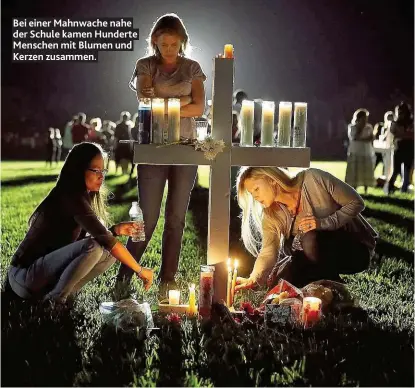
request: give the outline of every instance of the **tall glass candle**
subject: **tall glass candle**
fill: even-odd
[[[228,259],[227,264],[228,275],[227,280],[227,306],[230,307],[231,307],[232,303],[231,305],[232,284],[232,272],[231,261],[232,260]]]
[[[225,44],[224,49],[224,58],[233,58],[234,56],[234,52],[233,45],[231,44]]]
[[[201,267],[200,279],[199,300],[199,315],[204,318],[210,317],[211,312],[213,295],[214,291],[214,272],[215,268],[213,266],[203,265]]]
[[[272,147],[274,146],[274,119],[275,103],[271,101],[264,101],[262,104],[262,109],[261,132],[261,146]]]
[[[234,262],[234,269],[232,278],[231,295],[231,305],[232,307],[234,303],[235,289],[237,277],[237,272],[238,262],[236,259]]]
[[[290,147],[291,128],[292,102],[279,102],[279,111],[278,134],[278,142],[277,140],[278,147]]]
[[[240,139],[240,146],[253,146],[254,121],[254,101],[247,100],[243,100],[241,109],[240,114],[239,123],[241,131]]]
[[[192,284],[189,288],[189,303],[188,314],[191,316],[196,315],[196,303],[195,288],[195,284]]]
[[[293,138],[293,142],[292,147],[306,147],[306,137],[307,115],[307,103],[301,102],[296,102],[294,105],[294,121]]]
[[[165,106],[164,105],[164,99],[158,98],[152,99],[152,143],[157,144],[162,144],[163,142],[164,118],[165,114],[164,113]]]
[[[139,140],[140,144],[150,144],[152,139],[151,138],[151,98],[140,98],[139,101],[138,119],[139,121]]]
[[[168,101],[168,142],[178,142],[180,139],[180,99],[174,98],[169,98]]]

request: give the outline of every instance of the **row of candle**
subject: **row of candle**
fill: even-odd
[[[165,100],[161,98],[156,98],[152,99],[148,98],[140,98],[139,103],[139,129],[141,141],[142,144],[162,144],[168,142],[176,142],[180,140],[180,99],[176,98],[169,98],[167,102],[167,127],[165,121]]]
[[[307,103],[299,102],[294,103],[294,127],[293,134],[291,129],[292,111],[292,102],[279,102],[278,134],[277,147],[290,147],[291,133],[293,138],[292,147],[305,147],[306,143],[307,109]],[[241,146],[253,146],[254,130],[254,101],[248,100],[243,100],[240,114],[240,126],[241,130],[240,143]],[[270,147],[274,147],[274,126],[275,104],[273,101],[262,101],[261,132],[261,146]]]

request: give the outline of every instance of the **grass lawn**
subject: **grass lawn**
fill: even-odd
[[[308,385],[319,386],[414,386],[414,354],[413,335],[414,313],[414,265],[413,261],[414,213],[413,194],[397,194],[386,198],[380,189],[372,188],[364,197],[366,204],[364,215],[381,235],[376,255],[368,272],[343,277],[363,311],[359,317],[349,314],[328,316],[323,324],[312,330],[284,327],[265,330],[261,325],[246,323],[238,328],[184,318],[180,324],[174,324],[155,314],[155,324],[161,329],[148,336],[142,331],[125,333],[103,323],[98,309],[100,302],[113,300],[112,290],[118,265],[84,288],[72,310],[13,299],[2,293],[2,386],[9,386],[228,386]],[[2,162],[1,167],[1,263],[3,280],[11,257],[27,230],[27,221],[34,208],[53,186],[60,168],[48,168],[41,162]],[[179,271],[177,279],[186,301],[189,282],[198,283],[199,265],[206,261],[208,169],[201,167],[199,171],[199,187],[193,192],[186,221]],[[115,176],[113,165],[106,183],[114,194],[111,200],[111,212],[114,222],[126,220],[131,202],[136,198],[136,186],[125,176]],[[239,240],[237,206],[233,200],[231,212],[231,253],[241,259],[241,273],[249,273],[254,260],[243,249]],[[141,263],[159,270],[160,262],[162,229],[164,220],[161,216],[154,235]],[[343,180],[345,169],[345,162],[313,162],[311,166],[325,169]],[[139,281],[134,279],[133,286],[138,300],[155,303],[156,285],[145,295]],[[249,292],[237,296],[239,301],[253,299]]]

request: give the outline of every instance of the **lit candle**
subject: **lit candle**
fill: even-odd
[[[164,99],[158,98],[154,98],[156,99],[152,99],[152,138],[154,144],[163,144],[164,115]]]
[[[238,125],[240,125],[241,132],[240,141],[240,146],[253,146],[254,117],[254,101],[247,100],[243,100],[241,109],[240,114],[240,119]]]
[[[214,274],[215,266],[203,265],[201,267],[200,279],[199,296],[199,314],[201,317],[206,318],[210,316],[212,307],[214,288]]]
[[[179,305],[180,303],[180,291],[178,290],[169,290],[169,304],[172,305]]]
[[[290,147],[291,127],[292,105],[291,102],[279,102],[279,111],[278,134],[278,147]]]
[[[231,306],[232,306],[234,302],[235,288],[236,284],[237,274],[238,261],[236,259],[234,262],[234,268],[232,280],[231,295]]]
[[[306,147],[306,137],[307,115],[307,103],[301,102],[296,102],[294,105],[294,118],[293,141],[293,147]]]
[[[169,98],[168,101],[168,142],[178,142],[180,139],[180,99],[174,98]]]
[[[189,288],[189,307],[188,312],[190,316],[196,315],[197,311],[196,310],[196,303],[195,288],[195,284],[191,284],[191,285]]]
[[[319,321],[321,317],[321,312],[322,300],[318,298],[314,297],[305,297],[303,300],[302,312],[302,316],[303,322],[305,327],[308,327],[315,323]]]
[[[227,262],[228,275],[227,282],[227,306],[230,307],[231,307],[231,303],[232,285],[232,274],[231,259],[229,258]]]
[[[231,44],[225,44],[224,49],[224,58],[233,58],[234,56],[234,52],[233,45]]]
[[[262,104],[262,110],[261,133],[261,146],[274,146],[274,116],[275,106],[274,102],[270,101],[264,101]]]

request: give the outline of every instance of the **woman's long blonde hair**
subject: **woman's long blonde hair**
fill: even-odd
[[[246,248],[253,256],[257,256],[262,242],[262,238],[264,230],[268,230],[273,233],[277,234],[278,238],[282,234],[287,238],[289,231],[289,224],[288,213],[284,205],[276,203],[268,208],[263,209],[260,203],[254,200],[253,196],[249,193],[245,187],[245,181],[248,179],[265,179],[273,186],[276,196],[278,192],[293,193],[299,190],[303,180],[303,171],[294,176],[284,169],[276,167],[241,167],[237,176],[237,197],[238,203],[242,211],[241,216],[241,231],[242,239]]]
[[[148,55],[155,55],[156,57],[160,57],[160,53],[154,41],[154,39],[158,37],[164,33],[170,34],[174,34],[179,36],[182,42],[179,52],[179,56],[189,57],[191,52],[191,48],[189,36],[186,28],[181,18],[177,14],[173,13],[169,13],[162,16],[157,19],[153,26],[147,39],[148,46],[147,51]]]

